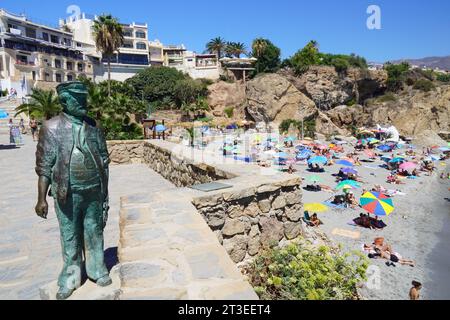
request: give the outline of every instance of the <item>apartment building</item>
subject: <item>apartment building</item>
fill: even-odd
[[[180,71],[186,73],[194,79],[203,78],[214,80],[219,79],[221,70],[219,62],[215,54],[198,54],[192,51],[188,51],[183,45],[169,45],[163,47],[164,62],[163,65],[175,68]]]
[[[79,76],[84,76],[93,79],[94,73],[95,56],[85,55],[80,49],[75,46],[73,36],[71,32],[32,22],[22,15],[15,15],[0,8],[0,85],[2,89],[16,89],[19,97],[29,94],[32,88],[38,87],[49,88],[55,87],[60,82],[75,80]]]
[[[134,22],[130,24],[122,24],[124,35],[124,44],[110,60],[111,64],[111,78],[119,81],[123,81],[131,77],[141,70],[150,66],[150,48],[148,38],[148,25],[145,23],[138,23]],[[97,17],[83,13],[77,16],[73,16],[67,19],[60,19],[60,26],[64,26],[73,30],[74,42],[88,53],[101,57],[100,53],[96,51],[94,37],[92,31],[95,18]],[[107,76],[107,59],[103,57],[99,68],[94,71],[96,81],[106,80]]]

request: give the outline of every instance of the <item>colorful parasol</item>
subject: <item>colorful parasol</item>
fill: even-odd
[[[328,211],[329,207],[325,205],[320,203],[308,203],[304,205],[304,210],[310,212],[323,212]]]
[[[363,194],[360,199],[360,204],[363,209],[370,213],[374,214],[378,216],[388,216],[394,209],[393,203],[391,198],[389,198],[385,195],[379,192],[370,191]]]
[[[402,163],[399,167],[400,169],[405,170],[415,169],[417,166],[417,164],[413,162],[406,162]]]

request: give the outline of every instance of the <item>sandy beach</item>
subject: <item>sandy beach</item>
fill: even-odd
[[[421,299],[450,299],[450,255],[446,247],[450,241],[450,196],[449,192],[450,180],[440,178],[441,171],[447,173],[449,161],[434,161],[436,171],[429,177],[423,171],[420,176],[414,179],[402,178],[403,185],[387,184],[386,179],[389,174],[387,169],[380,167],[384,162],[378,157],[372,162],[362,162],[369,159],[364,153],[360,152],[361,165],[354,166],[363,182],[360,188],[352,190],[359,201],[363,188],[370,191],[377,183],[388,190],[397,190],[401,192],[392,197],[395,209],[390,215],[379,217],[388,225],[383,229],[373,230],[354,225],[351,221],[366,211],[360,207],[341,209],[330,208],[327,212],[317,214],[324,224],[318,227],[334,242],[341,245],[344,251],[360,251],[367,255],[362,249],[363,244],[371,245],[375,237],[384,237],[386,242],[392,246],[393,250],[404,258],[414,260],[415,267],[398,264],[387,266],[385,259],[370,259],[370,266],[367,273],[369,279],[360,291],[364,299],[376,300],[409,299],[408,293],[413,279],[422,283]],[[317,184],[330,186],[333,190],[337,184],[335,175],[343,165],[324,166],[324,173],[310,173],[305,160],[293,165],[296,170],[293,174],[303,178],[303,187],[313,182],[308,181],[308,176],[319,176],[322,180]],[[337,194],[343,194],[342,190],[324,191],[315,192],[303,190],[303,203],[323,203]],[[243,157],[251,148],[253,137],[246,134],[242,136],[242,145],[238,157]],[[221,142],[216,141],[205,147],[212,152],[220,152]],[[354,148],[349,144],[344,147],[345,152],[340,154],[341,156],[350,151]],[[392,151],[397,155],[404,153],[407,149],[403,148]],[[420,153],[421,149],[417,147],[416,152]],[[382,155],[391,156],[391,152]]]

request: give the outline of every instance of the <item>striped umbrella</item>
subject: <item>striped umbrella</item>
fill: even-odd
[[[363,194],[360,199],[360,204],[363,209],[370,213],[374,214],[378,216],[386,216],[390,214],[394,209],[393,203],[391,198],[389,198],[385,195],[379,192],[370,191]]]

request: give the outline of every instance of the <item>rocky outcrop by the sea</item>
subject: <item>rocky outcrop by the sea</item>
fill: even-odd
[[[450,86],[439,84],[432,91],[424,92],[407,86],[399,93],[385,93],[387,76],[384,70],[373,70],[349,69],[345,74],[336,72],[333,67],[323,66],[314,66],[299,77],[285,69],[273,74],[261,74],[246,82],[227,83],[221,81],[210,86],[208,101],[215,117],[226,117],[224,109],[234,107],[233,119],[246,119],[258,122],[271,122],[276,126],[286,119],[305,120],[315,119],[316,132],[326,135],[348,135],[353,127],[381,125],[394,125],[403,136],[413,136],[430,129],[436,133],[449,131],[450,116]]]

